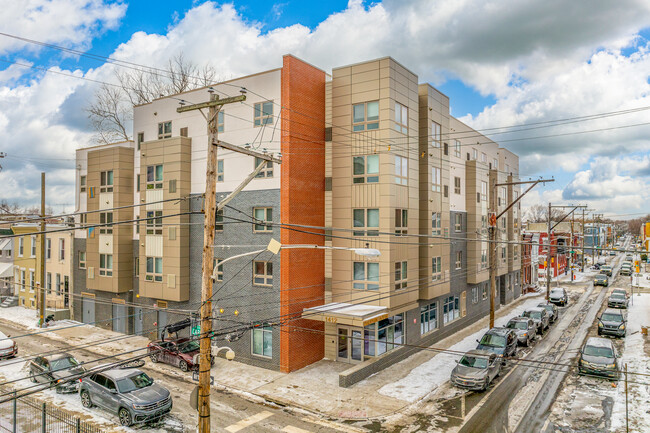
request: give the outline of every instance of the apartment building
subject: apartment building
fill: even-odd
[[[201,304],[201,268],[207,135],[205,119],[196,111],[177,113],[177,106],[207,101],[211,91],[222,97],[245,94],[246,102],[225,105],[218,116],[219,140],[281,157],[282,164],[269,163],[217,216],[214,258],[218,270],[213,292],[214,326],[220,339],[226,336],[239,361],[290,372],[324,358],[357,365],[341,378],[344,387],[411,353],[401,343],[430,344],[482,317],[489,310],[487,221],[492,179],[500,183],[518,180],[518,157],[449,115],[449,98],[428,84],[419,83],[417,75],[389,57],[333,69],[331,75],[290,55],[282,58],[282,67],[158,100],[134,108],[134,141],[77,150],[78,209],[86,214],[77,223],[102,226],[77,230],[75,237],[75,292],[83,299],[74,310],[83,321],[125,332],[159,337],[161,327],[197,312]],[[513,207],[500,219],[497,307],[520,295],[519,246],[508,242],[519,239],[519,206]],[[227,197],[261,161],[252,156],[218,149],[217,201]],[[284,245],[314,245],[320,248],[286,249],[277,254],[264,251],[219,265],[220,260],[264,249],[272,238]],[[498,204],[501,210],[520,193],[518,187],[505,186]],[[359,254],[359,249],[379,249],[378,258]]]
[[[13,251],[13,238],[8,238],[0,240],[0,296],[4,297],[7,296],[13,296],[15,291],[14,280]],[[0,236],[7,235],[12,235],[13,233],[9,227],[6,228],[0,227]]]
[[[11,229],[14,235],[21,235],[14,239],[13,261],[15,294],[19,299],[19,305],[29,308],[37,308],[36,290],[37,284],[40,280],[40,258],[38,254],[40,247],[40,236],[31,234],[39,231],[39,224],[27,223],[18,223],[11,226]]]
[[[46,229],[51,232],[46,236],[45,255],[45,272],[46,306],[49,309],[60,310],[68,310],[72,304],[72,251],[74,240],[74,236],[73,232],[68,230],[69,226],[62,224],[47,224]]]

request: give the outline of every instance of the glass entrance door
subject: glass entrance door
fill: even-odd
[[[359,362],[363,359],[363,340],[362,331],[358,329],[343,327],[338,327],[338,359],[339,361],[352,363]]]

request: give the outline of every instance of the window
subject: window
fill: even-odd
[[[146,257],[146,271],[145,280],[148,281],[162,282],[162,257]]]
[[[488,265],[488,250],[486,249],[482,249],[481,252],[481,269],[487,269]]]
[[[379,180],[379,155],[368,155],[366,156],[357,156],[353,157],[353,183],[377,183]]]
[[[493,159],[493,167],[496,171],[498,168],[498,161],[495,157],[495,159]]]
[[[80,176],[80,192],[85,192],[86,190],[86,176],[84,175],[85,176]]]
[[[395,157],[395,181],[397,184],[406,185],[408,184],[408,158],[397,155]]]
[[[49,239],[46,239],[46,259],[49,260],[51,259],[51,239],[47,238]]]
[[[353,209],[353,226],[355,230],[353,233],[354,236],[378,236],[379,234],[378,227],[379,229],[379,209]]]
[[[403,313],[387,318],[376,323],[369,325],[364,328],[364,354],[367,356],[378,356],[401,346],[405,339],[404,317]]]
[[[479,301],[479,289],[478,287],[474,287],[473,289],[472,287],[472,304],[477,304]]]
[[[462,267],[462,251],[457,251],[456,254],[455,268],[456,270],[460,270]]]
[[[100,215],[100,224],[108,224],[105,226],[100,226],[99,230],[100,234],[112,234],[113,232],[112,224],[113,220],[113,212],[100,212],[99,217]]]
[[[136,192],[139,192],[141,189],[140,185],[141,179],[141,175],[139,174],[137,174],[136,185]]]
[[[254,103],[254,125],[255,127],[274,123],[273,122],[273,101],[265,101],[267,102]]]
[[[505,187],[501,187],[499,192],[500,192],[498,199],[498,205],[503,206],[505,206],[507,201],[507,190]]]
[[[519,246],[515,245],[513,249],[513,259],[516,261],[518,259],[519,253]]]
[[[481,181],[481,201],[487,201],[487,182],[483,181]]]
[[[24,237],[20,237],[19,239],[18,252],[18,256],[21,257],[23,256],[24,246]]]
[[[158,164],[160,165],[155,165],[147,166],[147,183],[146,188],[147,190],[152,189],[162,189],[163,185],[162,186],[163,178],[163,164]]]
[[[407,107],[395,101],[395,130],[404,134],[408,134],[408,111]]]
[[[158,124],[158,139],[170,138],[172,135],[172,122],[170,121],[165,121],[167,122],[162,122]]]
[[[432,127],[431,125],[432,133],[432,146],[436,148],[440,148],[441,144],[441,125],[435,122],[432,122]]]
[[[220,132],[224,132],[224,128],[225,122],[224,123],[225,115],[223,110],[220,110],[217,115],[217,131]]]
[[[395,209],[395,234],[400,235],[406,235],[408,232],[408,210],[404,209]]]
[[[100,172],[100,192],[113,192],[113,187],[114,181],[113,170],[104,171]]]
[[[443,152],[445,156],[446,154],[446,157],[449,153],[449,148],[448,143],[445,142],[443,145]]]
[[[437,212],[432,212],[432,219],[431,217],[432,225],[432,235],[440,235],[441,233],[441,213]]]
[[[461,157],[461,143],[459,140],[455,140],[455,142],[454,153],[455,157]]]
[[[261,164],[266,163],[266,167],[265,165],[260,172],[256,175],[256,178],[272,178],[273,176],[273,162],[271,161],[265,161],[265,160],[261,158],[255,157],[254,169],[255,169]]]
[[[137,135],[137,150],[141,150],[141,146],[144,141],[144,132],[139,132]]]
[[[86,267],[86,252],[84,251],[79,251],[78,254],[78,267],[81,269],[85,269]]]
[[[461,178],[459,177],[454,177],[454,193],[457,194],[461,194]]]
[[[501,259],[504,260],[506,259],[506,249],[505,247],[501,247]]]
[[[441,172],[440,168],[436,167],[432,167],[432,191],[437,192],[441,192]]]
[[[379,263],[355,262],[353,264],[353,288],[361,290],[379,290]]]
[[[36,236],[31,236],[31,257],[35,257],[36,255]]]
[[[478,151],[477,149],[473,149],[473,158],[471,159],[475,160],[478,160]]]
[[[461,232],[462,228],[462,214],[458,213],[454,214],[454,228],[455,232]]]
[[[448,323],[460,317],[459,297],[455,296],[449,296],[444,299],[443,308],[443,323],[447,324]]]
[[[407,261],[400,262],[395,262],[395,290],[403,289],[407,287]]]
[[[26,271],[23,269],[20,274],[21,282],[20,286],[20,290],[24,291],[26,288]]]
[[[217,159],[217,182],[223,182],[224,180],[224,161],[223,159],[219,159],[218,161]]]
[[[487,215],[481,215],[481,228],[483,229],[487,229]]]
[[[353,105],[353,131],[375,130],[379,128],[379,101],[373,101],[370,102]]]
[[[147,211],[146,214],[147,218],[146,225],[146,234],[151,235],[162,235],[162,211]]]
[[[223,259],[219,259],[215,258],[213,262],[213,267],[216,268],[216,281],[220,282],[223,281],[223,265],[221,265],[221,262],[223,262]]]
[[[487,163],[487,156],[486,154],[482,152],[481,155],[481,161],[485,163]]]
[[[112,276],[113,261],[113,257],[112,254],[100,254],[100,267],[99,265],[100,270],[99,272],[100,276]]]
[[[257,221],[254,225],[254,232],[272,232],[272,228],[271,224],[273,219],[272,216],[272,207],[266,208],[254,208],[253,210],[254,216]]]
[[[61,276],[58,272],[56,275],[55,294],[58,295],[61,293]]]
[[[223,231],[224,227],[223,223],[224,217],[224,209],[219,209],[221,210],[217,210],[215,218],[215,231],[219,231],[217,232]]]
[[[35,272],[32,270],[30,270],[30,291],[33,292],[35,288]]]
[[[65,260],[65,240],[63,239],[59,239],[59,260],[61,261]]]
[[[434,302],[420,307],[420,321],[421,335],[423,335],[434,330],[438,328],[437,317],[437,304],[438,303]]]
[[[432,260],[432,281],[442,280],[442,262],[441,257],[433,257]]]
[[[253,328],[252,337],[252,354],[265,357],[272,358],[272,326],[258,325]]]
[[[448,197],[449,193],[448,191],[449,191],[448,185],[444,185],[443,190],[443,194],[445,198]]]
[[[47,293],[50,294],[51,294],[52,290],[52,276],[50,272],[49,271],[46,275],[46,283]]]
[[[482,300],[487,300],[488,298],[488,290],[487,286],[483,286],[481,290],[482,294]]]
[[[254,284],[259,285],[271,286],[273,283],[273,269],[272,262],[256,261],[254,263],[254,276],[253,280]]]

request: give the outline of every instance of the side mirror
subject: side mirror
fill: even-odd
[[[476,342],[480,344],[480,341],[477,339],[476,338]]]
[[[112,389],[109,391],[113,394],[117,394],[117,390],[116,389]]]
[[[154,384],[154,378],[150,378],[152,384],[153,382]]]

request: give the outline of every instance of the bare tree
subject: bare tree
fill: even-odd
[[[201,66],[186,59],[182,53],[170,58],[165,70],[149,68],[122,70],[116,70],[115,75],[117,86],[103,85],[98,89],[92,102],[86,109],[92,126],[96,133],[94,140],[99,143],[108,143],[131,139],[131,126],[133,106],[148,103],[157,98],[187,91],[212,84],[217,80],[216,70],[210,65]]]
[[[536,204],[527,208],[523,215],[523,220],[533,223],[539,223],[548,221],[548,206],[541,204]],[[551,219],[555,221],[559,220],[564,216],[564,212],[560,209],[556,208],[551,208]]]

